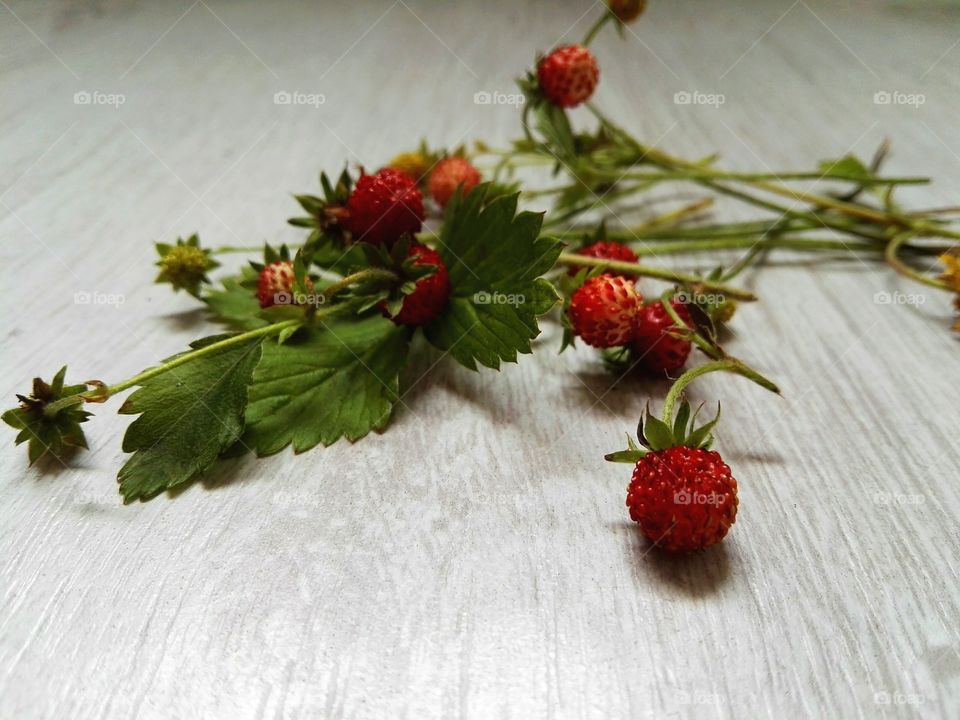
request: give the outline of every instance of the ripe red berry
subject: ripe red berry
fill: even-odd
[[[391,168],[385,168],[372,175],[364,175],[359,178],[347,202],[347,216],[343,222],[344,227],[353,234],[354,239],[371,243],[391,245],[404,233],[415,233],[419,231],[425,216],[421,192],[412,178],[405,173]]]
[[[277,304],[289,304],[293,302],[291,295],[295,278],[292,262],[286,261],[276,261],[264,267],[261,271],[258,279],[257,296],[261,308],[267,308]]]
[[[631,280],[602,274],[589,279],[572,294],[569,317],[575,334],[593,347],[604,348],[624,345],[630,340],[638,311],[642,302],[642,297]]]
[[[385,303],[380,304],[381,312],[395,323],[399,325],[418,326],[426,324],[436,317],[443,309],[449,296],[450,289],[448,272],[439,254],[435,250],[419,244],[411,244],[408,256],[415,258],[414,265],[434,265],[437,269],[433,274],[417,281],[413,292],[404,296],[400,310],[395,316],[390,316]]]
[[[691,351],[692,344],[689,340],[672,336],[669,331],[677,327],[659,300],[643,306],[636,316],[632,345],[640,363],[649,373],[661,375],[673,373],[683,367]],[[670,303],[679,316],[688,326],[692,325],[691,316],[686,306],[677,299]]]
[[[562,108],[572,108],[587,100],[592,96],[599,79],[599,69],[595,58],[589,50],[581,45],[570,45],[556,49],[540,61],[538,68],[538,79],[541,90],[550,102]]]
[[[428,185],[429,194],[441,207],[445,206],[453,196],[458,187],[462,185],[462,192],[465,196],[482,180],[479,172],[469,161],[464,158],[456,156],[447,158],[439,162],[430,174]]]
[[[648,453],[637,462],[628,489],[626,501],[632,519],[638,523],[643,533],[651,542],[668,551],[685,552],[707,548],[721,541],[736,518],[738,502],[736,481],[718,453],[700,448],[677,446]]]
[[[637,262],[638,256],[628,247],[622,243],[616,242],[600,241],[585,247],[577,251],[577,254],[585,256],[603,259],[630,262]],[[576,267],[571,267],[568,271],[569,276],[575,276],[580,269]],[[626,277],[630,276],[614,271],[609,271],[604,274]]]

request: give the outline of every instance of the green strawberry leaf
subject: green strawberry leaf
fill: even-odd
[[[516,213],[518,194],[488,199],[486,184],[481,184],[464,197],[458,193],[446,208],[446,219],[438,245],[438,251],[446,264],[450,280],[451,294],[444,311],[424,328],[427,339],[469,369],[477,369],[477,363],[497,370],[502,361],[516,362],[518,353],[531,353],[530,341],[540,333],[536,317],[546,312],[560,300],[556,288],[538,277],[553,266],[562,248],[561,242],[539,235],[543,215],[529,212]]]
[[[204,294],[203,299],[214,319],[234,329],[241,330],[251,330],[267,325],[268,321],[261,316],[261,310],[256,294],[257,272],[248,267],[243,269],[240,276],[227,278],[222,281],[222,289],[209,290]]]
[[[292,444],[294,452],[303,452],[319,444],[329,445],[344,436],[352,442],[385,427],[399,398],[399,374],[405,363],[410,332],[377,314],[364,319],[350,317],[338,320],[330,319],[318,327],[306,328],[281,344],[265,342],[262,359],[254,374],[246,415],[247,431],[243,440],[261,456],[275,453]]]
[[[118,478],[124,503],[148,500],[170,488],[186,483],[211,466],[223,450],[238,440],[243,432],[243,417],[248,397],[248,386],[261,354],[261,338],[255,338],[199,357],[147,380],[129,397],[120,409],[120,414],[140,414],[125,432],[122,449],[133,454],[120,470]],[[191,349],[198,349],[231,336],[221,335],[199,340],[191,344]]]

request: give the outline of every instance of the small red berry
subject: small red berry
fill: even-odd
[[[435,318],[443,309],[449,296],[450,289],[448,272],[442,258],[435,250],[419,244],[411,244],[408,255],[415,258],[414,265],[434,265],[437,269],[433,274],[417,281],[414,291],[404,297],[399,312],[394,316],[390,316],[385,303],[380,304],[381,312],[398,325],[418,326],[426,324]]]
[[[721,541],[735,521],[738,506],[737,483],[718,452],[697,448],[677,446],[648,453],[637,462],[628,488],[626,501],[632,519],[638,523],[644,535],[659,547],[672,552],[685,552],[707,548]]]
[[[684,366],[693,346],[689,340],[672,336],[669,331],[677,327],[659,300],[643,306],[637,315],[633,337],[633,348],[638,357],[640,363],[649,373],[661,375],[674,373]],[[676,299],[670,303],[678,315],[688,326],[692,326],[691,317],[686,305]]]
[[[599,349],[625,345],[631,338],[637,314],[642,302],[642,297],[631,280],[602,274],[589,279],[572,295],[569,316],[575,334],[588,344]]]
[[[390,168],[384,168],[374,174],[363,175],[358,180],[347,202],[347,216],[343,222],[344,227],[353,234],[354,239],[371,243],[391,245],[404,233],[415,233],[419,231],[425,216],[421,192],[412,178],[404,172]]]
[[[538,65],[538,77],[540,88],[548,100],[553,104],[563,108],[572,108],[587,100],[592,96],[599,79],[599,69],[595,57],[587,48],[575,44],[556,49],[543,59]]]
[[[638,257],[630,248],[623,244],[618,242],[601,241],[592,244],[577,251],[577,254],[590,257],[611,260],[630,262],[637,262]],[[580,269],[577,267],[571,267],[568,271],[569,276],[575,276]],[[609,271],[604,274],[626,277],[630,276],[614,271]]]
[[[293,303],[292,292],[295,277],[292,263],[288,261],[276,261],[264,267],[261,271],[258,279],[257,296],[261,308],[267,308],[277,304],[289,304]]]
[[[638,17],[644,10],[646,6],[646,0],[608,0],[608,5],[611,11],[620,21],[625,23],[630,22]]]
[[[430,174],[428,186],[429,195],[443,208],[454,195],[458,187],[462,186],[463,195],[469,193],[481,180],[481,176],[478,170],[465,158],[454,156],[440,161]]]

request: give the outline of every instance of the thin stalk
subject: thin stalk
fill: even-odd
[[[687,371],[674,381],[665,399],[663,407],[663,419],[669,426],[673,425],[674,408],[688,385],[695,379],[711,372],[724,371],[735,373],[747,378],[767,389],[779,394],[778,387],[738,359],[734,358],[723,358],[695,367]]]
[[[756,295],[746,290],[707,280],[696,275],[672,271],[662,268],[658,268],[636,263],[603,259],[569,253],[560,253],[557,263],[578,267],[601,267],[636,276],[649,277],[666,281],[685,284],[713,291],[736,300],[749,301],[754,301],[758,299]]]
[[[885,250],[884,256],[887,264],[900,274],[928,286],[942,290],[950,291],[951,289],[946,283],[917,271],[902,261],[899,257],[899,252],[905,244],[916,233],[910,232],[905,232],[897,235],[891,239]]]
[[[597,20],[594,24],[588,31],[582,42],[583,47],[588,47],[593,40],[606,23],[614,17],[611,12],[605,8],[603,16]]]

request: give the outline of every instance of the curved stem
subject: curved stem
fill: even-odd
[[[593,26],[589,30],[582,42],[583,46],[588,47],[593,40],[606,23],[613,17],[612,13],[605,8],[603,16],[595,22]]]
[[[630,262],[610,260],[579,255],[571,253],[560,253],[557,263],[579,267],[601,267],[636,276],[648,277],[690,285],[719,293],[736,300],[749,301],[757,301],[757,296],[746,290],[707,280],[696,275],[668,270]]]
[[[914,232],[905,232],[897,235],[887,244],[884,254],[887,264],[900,274],[928,286],[943,290],[949,291],[952,289],[941,281],[916,271],[899,258],[899,252],[907,241],[917,233]]]
[[[361,282],[382,280],[389,282],[395,282],[400,279],[395,272],[384,268],[370,268],[353,273],[345,277],[338,281],[333,283],[324,289],[320,294],[321,299],[321,304],[327,302],[335,295],[353,285]]]
[[[735,373],[747,378],[767,389],[779,394],[779,388],[745,364],[737,358],[728,357],[721,360],[717,360],[692,368],[680,376],[672,385],[665,399],[663,407],[663,420],[672,427],[674,408],[686,387],[695,379],[711,372],[724,371]]]

